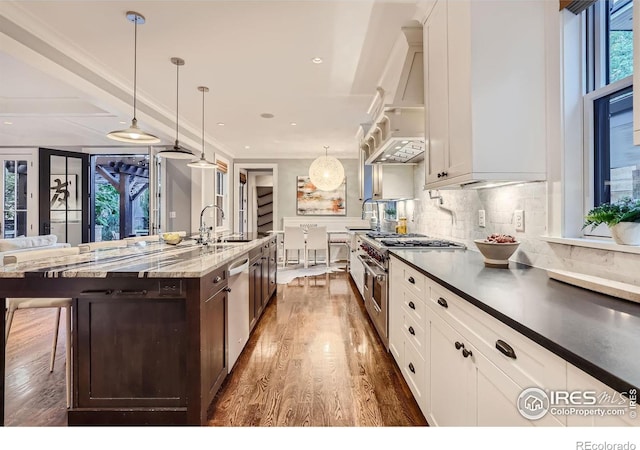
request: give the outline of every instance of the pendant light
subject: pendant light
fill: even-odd
[[[216,169],[217,165],[205,159],[205,139],[204,135],[205,123],[205,93],[209,91],[209,88],[204,86],[200,86],[197,88],[202,94],[202,151],[200,159],[191,162],[186,165],[192,168],[209,169]]]
[[[137,126],[136,111],[137,77],[137,26],[145,23],[145,18],[140,14],[129,10],[126,14],[127,20],[134,23],[134,81],[133,104],[133,119],[129,128],[122,130],[113,131],[107,134],[107,138],[122,142],[138,144],[152,144],[161,142],[159,138],[143,131]]]
[[[325,156],[322,156],[313,161],[309,169],[309,174],[310,180],[319,190],[326,191],[332,191],[338,188],[344,181],[344,168],[338,159],[327,155],[328,146],[325,146]]]
[[[158,152],[158,156],[170,159],[192,159],[195,155],[190,151],[183,148],[179,145],[178,135],[179,125],[179,117],[178,113],[179,99],[179,68],[185,64],[184,60],[174,56],[171,61],[176,67],[176,137],[174,145],[172,148],[163,150]]]

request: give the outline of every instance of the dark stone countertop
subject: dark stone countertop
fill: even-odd
[[[627,392],[632,388],[640,389],[640,304],[635,303],[572,286],[549,278],[545,270],[511,262],[508,269],[484,268],[482,254],[467,250],[391,250],[390,254],[420,271],[428,277],[597,379],[620,392]]]

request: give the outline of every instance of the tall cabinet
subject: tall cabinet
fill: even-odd
[[[448,1],[438,0],[423,26],[423,36],[425,52],[425,95],[427,107],[425,129],[427,147],[425,187],[431,189],[454,187],[485,181],[523,181],[544,180],[546,176],[546,111],[545,2],[516,2],[505,0],[482,2],[467,0]]]

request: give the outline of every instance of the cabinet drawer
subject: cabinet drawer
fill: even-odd
[[[408,315],[419,325],[424,328],[426,324],[426,303],[417,297],[406,288],[403,287],[400,292],[402,299],[402,308],[404,309],[404,313]]]
[[[404,317],[403,330],[405,341],[411,342],[421,357],[426,360],[426,353],[427,355],[426,346],[426,335],[423,327],[417,324],[410,315],[405,312]]]
[[[206,297],[203,298],[208,298],[218,292],[228,284],[227,271],[227,266],[225,266],[218,268],[202,277],[201,280],[201,292],[205,293]]]
[[[430,292],[428,307],[441,317],[468,339],[495,365],[519,385],[525,387],[533,386],[552,389],[564,389],[566,385],[566,362],[558,356],[461,298],[434,282],[429,282]]]
[[[409,341],[405,341],[404,350],[404,363],[402,367],[402,373],[413,394],[415,399],[423,412],[425,411],[426,391],[426,365],[425,361],[420,355],[413,345]]]
[[[401,277],[401,285],[421,299],[426,299],[426,277],[419,272],[404,264],[401,264],[399,274]]]

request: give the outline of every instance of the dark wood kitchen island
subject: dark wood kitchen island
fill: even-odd
[[[227,264],[274,238],[259,238],[250,242],[204,246],[188,240],[176,246],[160,243],[117,249],[112,249],[0,267],[0,302],[9,297],[73,297],[72,405],[68,411],[68,425],[206,425],[207,409],[227,374]],[[4,336],[5,318],[3,314],[2,325],[2,393],[1,424],[4,420]]]

